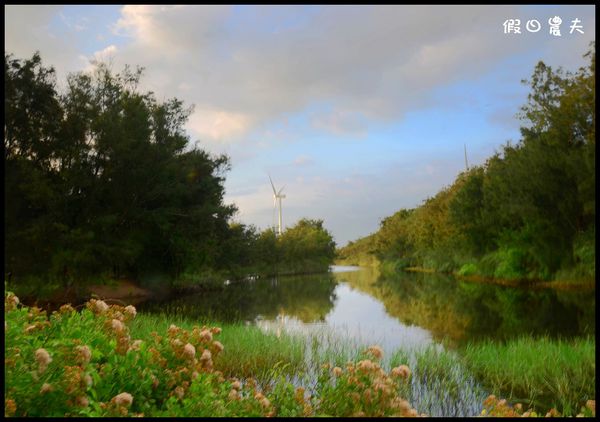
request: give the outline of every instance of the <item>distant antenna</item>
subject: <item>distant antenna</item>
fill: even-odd
[[[467,172],[469,169],[468,163],[467,156],[466,144],[464,144],[464,149],[465,165]]]

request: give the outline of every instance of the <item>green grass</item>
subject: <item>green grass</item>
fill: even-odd
[[[466,346],[461,354],[465,364],[479,380],[496,394],[501,395],[514,402],[519,402],[540,409],[547,409],[554,407],[565,415],[574,415],[587,400],[595,398],[595,339],[555,340],[544,337],[536,339],[524,338],[509,341],[504,344],[488,341]]]
[[[262,383],[267,382],[270,377],[270,372],[275,365],[279,366],[286,375],[296,374],[303,371],[305,365],[303,352],[304,348],[304,343],[300,337],[282,333],[278,336],[274,333],[268,333],[253,325],[248,326],[243,323],[223,323],[211,321],[201,321],[189,319],[181,316],[139,313],[131,323],[131,338],[149,338],[151,332],[164,333],[172,323],[189,331],[196,325],[216,326],[222,329],[219,340],[226,346],[215,367],[227,376],[233,376],[242,378],[253,377]]]

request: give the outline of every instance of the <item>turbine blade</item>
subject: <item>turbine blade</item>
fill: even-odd
[[[285,184],[279,191],[277,194],[278,195],[280,195],[285,186]]]
[[[269,179],[274,193],[276,196],[276,190],[273,183],[271,178],[269,174],[268,177],[269,175]]]

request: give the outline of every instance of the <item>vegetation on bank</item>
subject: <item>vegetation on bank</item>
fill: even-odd
[[[461,352],[462,361],[469,371],[489,389],[513,402],[520,402],[538,409],[554,408],[564,415],[575,415],[588,400],[595,400],[595,339],[591,337],[568,340],[554,340],[544,337],[538,338],[522,337],[502,343],[490,340],[466,346]]]
[[[5,297],[5,416],[288,416],[416,416],[417,412],[398,393],[411,377],[407,366],[395,367],[388,374],[379,364],[383,352],[376,345],[368,349],[359,362],[349,362],[345,368],[323,365],[315,390],[311,393],[288,382],[275,371],[272,376],[276,384],[261,387],[253,377],[228,376],[219,369],[219,360],[227,346],[219,341],[222,330],[218,327],[196,326],[186,329],[173,324],[163,332],[152,331],[149,337],[135,338],[136,331],[129,328],[137,313],[134,307],[110,306],[99,300],[90,300],[80,313],[66,304],[48,318],[44,311],[20,305],[17,296],[9,292]],[[241,350],[237,357],[243,361],[247,350]]]
[[[6,277],[17,293],[21,288],[46,286],[47,292],[77,290],[89,283],[120,277],[141,281],[156,280],[180,285],[241,277],[251,274],[269,274],[326,270],[334,255],[335,243],[321,220],[301,220],[278,238],[271,229],[260,231],[254,227],[232,222],[237,207],[223,202],[225,173],[230,169],[228,157],[212,155],[191,143],[185,131],[185,124],[192,111],[176,98],[160,102],[152,92],[143,92],[138,88],[143,69],[126,68],[117,74],[104,64],[96,64],[91,72],[69,74],[64,90],[58,91],[54,68],[43,66],[39,53],[24,61],[5,53],[5,104],[4,155],[5,181],[5,238],[4,269]]]
[[[499,416],[574,415],[595,416],[595,391],[594,340],[590,338],[572,343],[551,341],[547,339],[510,341],[498,348],[492,343],[469,347],[458,354],[438,349],[417,354],[414,370],[408,367],[410,356],[402,351],[395,352],[386,365],[383,361],[383,350],[375,345],[347,361],[348,351],[333,349],[311,362],[304,360],[302,338],[263,332],[256,327],[226,325],[222,329],[206,322],[138,314],[133,306],[108,305],[99,300],[90,300],[79,312],[67,304],[49,316],[39,308],[22,306],[14,294],[5,292],[5,416],[392,416],[415,416],[421,413],[414,408],[411,385],[414,376],[430,384],[438,384],[447,396],[444,400],[458,400],[459,389],[467,380],[461,368],[470,368],[498,395],[509,395],[510,403],[490,395],[482,405],[482,415]],[[314,384],[301,386],[302,374],[312,369],[316,377]],[[547,353],[552,365],[537,362],[540,353]]]
[[[595,46],[586,55],[590,64],[575,73],[554,70],[542,62],[537,65],[530,81],[531,90],[527,104],[521,108],[521,138],[516,145],[507,144],[481,166],[474,166],[461,173],[453,183],[415,209],[403,209],[384,219],[377,232],[349,244],[338,251],[339,263],[363,265],[381,261],[396,271],[411,266],[464,275],[474,275],[502,279],[524,279],[586,281],[595,280]]]

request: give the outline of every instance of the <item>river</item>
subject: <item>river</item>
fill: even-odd
[[[443,274],[403,273],[383,278],[375,269],[367,268],[332,266],[330,272],[325,274],[265,278],[229,284],[214,291],[140,304],[139,310],[149,312],[180,313],[193,318],[223,322],[244,321],[275,332],[284,331],[316,336],[323,342],[344,342],[357,349],[374,344],[380,345],[388,357],[397,349],[409,354],[432,346],[452,350],[464,344],[490,338],[499,341],[521,336],[549,336],[555,338],[568,338],[595,333],[595,295],[589,292],[561,291],[546,289],[519,288],[459,281]],[[413,401],[416,408],[433,416],[464,416],[476,414],[487,392],[467,377],[460,394],[461,400],[445,407],[439,395],[444,393],[444,386],[425,385],[416,378],[413,382]],[[438,388],[436,401],[431,399],[431,388]],[[415,367],[416,361],[407,362]]]

